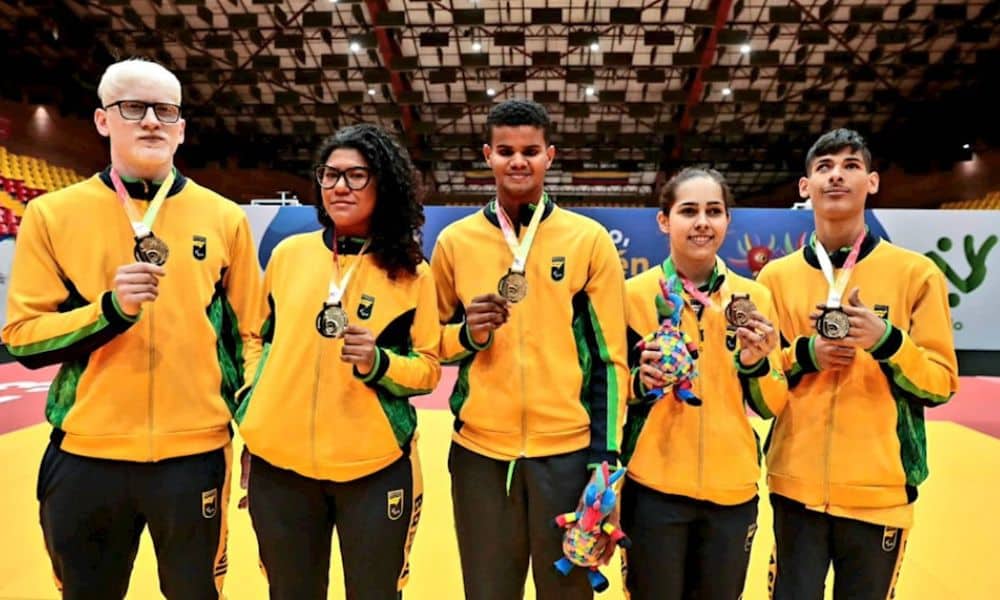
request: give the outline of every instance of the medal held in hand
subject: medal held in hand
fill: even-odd
[[[859,255],[861,247],[867,233],[864,229],[855,241],[838,275],[834,277],[834,268],[829,255],[815,233],[813,237],[814,250],[824,276],[829,286],[828,298],[820,315],[816,320],[815,325],[818,334],[826,339],[837,340],[844,339],[849,335],[850,323],[848,315],[841,308],[841,299]]]
[[[816,319],[816,330],[822,337],[833,340],[838,340],[847,337],[850,327],[849,317],[841,308],[828,308],[824,309],[820,316]]]
[[[505,240],[513,255],[513,261],[506,274],[499,279],[497,290],[499,295],[512,303],[518,303],[526,297],[528,289],[525,273],[527,257],[544,212],[547,195],[543,192],[542,198],[535,208],[522,241],[518,240],[512,221],[498,201],[494,200],[497,217]]]
[[[498,294],[513,303],[519,302],[525,298],[527,293],[527,282],[525,274],[510,270],[499,280],[498,287]]]
[[[371,240],[367,239],[359,252],[357,258],[346,272],[341,277],[337,238],[335,231],[332,235],[332,253],[334,269],[329,285],[328,297],[317,315],[315,325],[318,332],[321,336],[332,339],[341,338],[346,331],[349,321],[347,313],[341,304],[349,282],[370,244]]]
[[[331,305],[324,303],[323,307],[317,315],[316,320],[316,327],[318,332],[324,337],[336,339],[343,336],[348,325],[348,317],[346,312],[339,304],[335,305]]]
[[[115,190],[132,226],[135,240],[133,255],[136,261],[162,266],[166,263],[169,256],[169,249],[164,240],[154,235],[151,228],[175,180],[175,174],[172,168],[158,190],[151,202],[144,216],[140,218],[120,176],[115,169],[111,169],[110,176]]]
[[[153,264],[159,266],[163,266],[166,262],[169,255],[169,248],[165,242],[151,232],[144,236],[136,238],[133,254],[137,261]]]
[[[725,316],[728,324],[734,327],[745,327],[750,321],[751,315],[756,309],[748,294],[733,294],[730,301],[725,309]]]

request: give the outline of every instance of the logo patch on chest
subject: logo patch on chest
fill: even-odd
[[[558,256],[552,258],[551,269],[551,278],[555,281],[561,281],[565,275],[565,257]]]
[[[192,249],[192,254],[195,259],[200,260],[205,260],[207,253],[207,239],[203,236],[193,236]]]
[[[360,299],[357,311],[357,316],[361,319],[366,320],[371,317],[375,298],[367,294],[363,294]]]

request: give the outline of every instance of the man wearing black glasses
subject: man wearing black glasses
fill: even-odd
[[[49,394],[46,416],[54,429],[41,465],[37,489],[43,534],[64,600],[124,598],[142,530],[148,526],[158,559],[161,590],[168,599],[219,599],[226,568],[226,524],[231,456],[231,420],[236,390],[244,383],[242,349],[261,310],[259,271],[246,215],[237,205],[183,176],[173,165],[174,152],[185,137],[178,78],[157,63],[133,59],[110,65],[97,88],[102,107],[95,110],[96,129],[110,140],[111,166],[88,180],[32,200],[23,217],[8,298],[8,321],[1,334],[12,355],[29,368],[62,363]]]

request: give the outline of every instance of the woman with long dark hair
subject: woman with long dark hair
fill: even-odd
[[[347,598],[397,599],[409,573],[408,556],[420,513],[422,486],[416,447],[416,413],[408,398],[432,391],[441,375],[438,360],[439,331],[434,283],[418,242],[424,218],[408,154],[388,135],[373,125],[354,125],[341,130],[320,145],[316,170],[318,217],[322,231],[291,236],[276,246],[265,272],[266,316],[260,329],[259,346],[247,352],[255,377],[244,389],[236,417],[250,453],[249,506],[272,599],[326,599],[333,527],[338,529]]]

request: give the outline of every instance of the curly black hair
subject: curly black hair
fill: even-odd
[[[808,176],[811,172],[813,161],[819,156],[837,154],[848,147],[854,152],[860,152],[864,162],[866,170],[870,172],[872,168],[872,156],[865,139],[861,134],[854,130],[842,128],[829,131],[821,136],[808,151],[805,160],[805,171]]]
[[[542,105],[530,100],[510,99],[496,105],[488,112],[485,131],[487,141],[492,144],[492,136],[494,127],[503,126],[518,126],[525,125],[537,127],[542,131],[543,138],[548,144],[548,135],[551,123],[548,113]]]
[[[413,165],[406,150],[381,128],[368,124],[359,124],[340,129],[321,143],[317,152],[317,165],[324,165],[334,151],[341,148],[349,148],[361,153],[371,171],[376,185],[376,202],[371,218],[372,254],[377,264],[389,274],[390,279],[395,279],[402,271],[415,276],[418,263],[424,260],[421,245],[421,229],[425,221],[421,195]],[[314,180],[317,218],[324,227],[333,228],[334,224],[325,210],[320,185]]]
[[[669,215],[670,211],[676,200],[676,191],[679,186],[686,181],[702,177],[712,180],[720,186],[723,195],[723,199],[727,214],[734,201],[732,191],[723,175],[715,169],[707,168],[686,167],[672,177],[662,188],[658,196],[660,208],[665,215]]]

